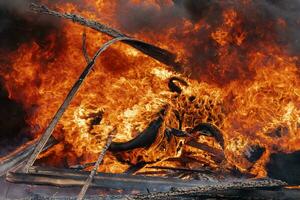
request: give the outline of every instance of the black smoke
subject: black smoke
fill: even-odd
[[[13,101],[8,98],[8,94],[7,93],[4,89],[0,87],[0,123],[0,156],[4,155],[11,151],[11,150],[29,139],[31,138],[25,137],[24,136],[24,132],[26,131],[27,127],[25,120],[24,121],[26,114],[25,112],[20,104]]]
[[[271,13],[274,17],[275,18],[279,18],[279,17],[283,19],[287,22],[287,29],[282,31],[282,27],[277,27],[277,31],[281,37],[280,38],[284,43],[288,43],[290,48],[290,52],[298,56],[300,55],[300,37],[299,39],[300,31],[300,0],[287,0],[283,1],[277,0],[268,0],[264,1],[260,2],[265,4],[262,5],[267,8],[269,13]]]
[[[29,4],[33,1],[23,0],[0,0],[0,49],[3,51],[13,51],[17,48],[23,43],[28,42],[32,40],[42,43],[49,34],[59,31],[60,24],[58,20],[40,15],[32,13],[29,9]],[[3,54],[4,52],[0,52]]]
[[[51,34],[59,35],[60,31],[60,21],[47,17],[39,16],[29,11],[29,1],[25,0],[0,0],[0,72],[11,70],[11,62],[9,55],[17,50],[22,44],[34,41],[41,47],[47,48],[48,42],[47,37]],[[3,79],[2,81],[0,76],[0,147],[0,155],[7,153],[22,143],[29,139],[31,139],[29,135],[29,130],[26,123],[26,114],[21,104],[8,98],[8,93],[5,89]]]
[[[123,30],[132,35],[136,33],[149,34],[150,38],[155,42],[155,35],[166,29],[172,28],[176,30],[171,34],[171,39],[176,42],[184,42],[186,50],[188,63],[189,73],[193,75],[195,79],[200,79],[204,78],[222,85],[236,79],[250,79],[254,76],[254,72],[248,69],[247,55],[251,49],[263,50],[265,42],[276,44],[281,47],[283,51],[291,55],[299,56],[300,50],[300,0],[288,0],[284,1],[274,0],[254,0],[246,5],[239,0],[228,1],[206,0],[173,0],[173,5],[157,0],[155,5],[145,3],[135,4],[130,1],[122,0],[118,0],[117,15],[121,31]],[[222,12],[229,8],[238,12],[238,18],[242,21],[238,27],[234,27],[229,34],[235,37],[240,31],[240,27],[247,33],[247,37],[242,46],[239,46],[233,43],[228,45],[227,49],[228,56],[235,59],[232,63],[225,63],[222,57],[227,55],[219,55],[221,46],[212,39],[211,34],[217,30],[224,23]],[[190,32],[182,29],[183,25],[182,20],[187,20],[193,23],[198,23],[202,20],[208,24],[208,27],[203,27],[196,32],[191,30]],[[278,21],[283,20],[286,24],[285,29]],[[190,40],[197,41],[196,43],[191,43]],[[177,49],[172,49],[175,54]]]

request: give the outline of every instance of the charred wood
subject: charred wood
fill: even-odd
[[[154,143],[156,139],[160,128],[163,122],[163,116],[165,113],[165,109],[164,109],[160,112],[161,114],[157,119],[153,120],[145,130],[135,138],[127,142],[122,143],[120,142],[112,142],[112,143],[109,148],[109,151],[116,152],[127,151],[132,150],[138,148],[146,148],[150,146]]]
[[[98,173],[91,182],[91,186],[96,187],[110,188],[119,189],[135,189],[142,190],[149,189],[153,191],[157,190],[162,191],[169,191],[173,187],[195,187],[201,184],[207,184],[206,182],[196,181],[191,181],[181,180],[174,178],[152,177],[142,176],[123,174],[118,174]],[[30,167],[28,175],[27,173],[13,172],[9,172],[6,177],[6,180],[10,182],[17,183],[33,184],[42,185],[50,185],[63,187],[76,186],[82,186],[89,175],[89,173],[84,171],[77,171],[64,169],[56,169],[37,167]]]
[[[73,165],[68,168],[70,169],[79,170],[83,170],[89,167],[91,167],[95,165],[95,162],[91,162],[93,163],[86,163],[77,165]]]
[[[86,37],[86,33],[84,30],[82,37],[82,48],[83,54],[87,64],[91,62],[91,60],[89,56],[87,50]]]
[[[238,179],[234,178],[214,180],[183,180],[175,178],[152,177],[122,174],[114,174],[98,173],[91,184],[91,186],[96,187],[130,190],[134,189],[135,190],[146,191],[148,190],[152,192],[159,191],[163,193],[153,193],[145,195],[132,196],[135,198],[147,199],[148,198],[157,198],[169,196],[199,194],[211,191],[219,191],[233,189],[260,188],[268,188],[281,187],[287,185],[284,182],[272,179]],[[76,186],[82,186],[88,176],[88,172],[80,171],[34,167],[29,168],[29,174],[17,172],[9,172],[6,177],[7,181],[15,183],[35,184],[40,185],[50,185],[63,187]]]
[[[182,90],[179,84],[178,86],[176,83],[177,81],[178,83],[183,85],[184,86],[188,86],[188,83],[186,81],[181,78],[175,77],[173,77],[169,79],[168,86],[170,90],[170,91],[175,92],[179,94],[181,94]]]
[[[225,157],[224,152],[218,149],[214,148],[202,143],[197,142],[193,140],[188,142],[187,141],[186,145],[202,150],[210,154],[212,158],[216,163],[220,163],[225,160]]]
[[[265,152],[265,148],[258,145],[252,145],[254,146],[249,146],[244,153],[245,158],[250,162],[255,162],[260,159],[264,152]]]
[[[153,171],[148,171],[140,172],[136,172],[135,175],[148,176],[148,175],[151,176],[160,176],[162,177],[166,175],[166,173],[167,175],[166,170],[157,170]]]
[[[188,163],[196,163],[201,162],[201,159],[200,161],[198,157],[196,160],[196,158],[188,156],[189,155],[183,155],[185,156],[169,158],[165,161],[179,163],[182,165],[186,165]],[[203,160],[203,163],[205,163],[204,161],[206,160]]]
[[[161,192],[143,195],[137,195],[131,196],[135,199],[172,199],[175,197],[184,196],[188,197],[186,196],[192,197],[190,196],[195,195],[206,194],[210,192],[217,193],[222,191],[235,190],[241,190],[255,188],[262,189],[266,189],[279,188],[286,185],[287,184],[283,182],[278,180],[270,179],[261,179],[247,180],[239,179],[241,180],[230,181],[226,181],[222,183],[217,183],[209,185],[201,186],[193,188],[173,188],[173,190],[169,192]]]
[[[278,126],[278,127],[273,130],[272,130],[268,132],[267,131],[267,135],[271,137],[275,137],[279,138],[284,136],[288,134],[289,133],[289,129],[286,127],[282,126]]]
[[[172,135],[178,137],[184,137],[191,136],[188,132],[182,131],[178,129],[172,128],[166,128],[165,133],[166,134],[168,138],[172,136]]]
[[[38,140],[35,140],[25,144],[8,155],[0,159],[0,175],[2,175],[4,174],[8,171],[12,169],[17,167],[24,162],[27,157],[34,151],[34,149],[38,142]],[[58,141],[53,137],[51,137],[43,149],[43,151],[47,150],[49,148],[58,143]]]
[[[116,129],[115,129],[109,133],[106,143],[99,156],[97,161],[96,162],[93,168],[85,182],[77,198],[77,200],[82,200],[84,197],[88,189],[88,188],[92,182],[102,161],[104,157],[106,152],[110,145],[111,145],[113,136]]]
[[[62,13],[55,11],[51,10],[45,6],[43,5],[39,5],[32,3],[31,8],[34,12],[42,14],[46,14],[65,19],[70,20],[75,23],[77,23],[103,33],[115,38],[120,37],[129,37],[119,31],[98,22],[91,20],[86,19],[78,15],[69,13]],[[130,40],[126,41],[122,41],[125,43],[140,51],[149,56],[169,66],[173,67],[178,70],[181,69],[180,63],[176,62],[176,55],[168,51],[156,46],[140,41],[135,40],[129,41]]]
[[[171,196],[169,199],[167,195],[164,199],[180,200],[201,199],[267,199],[300,199],[300,190],[295,189],[279,188],[250,188],[248,189],[231,190],[219,191],[212,191],[205,193],[198,193],[190,195],[185,195]],[[2,181],[2,186],[0,189],[0,199],[27,199],[44,200],[53,199],[57,200],[76,199],[76,192],[78,188],[71,187],[67,188],[52,187],[48,187],[36,185],[33,188],[31,185],[17,184]],[[134,197],[128,195],[132,192],[123,190],[120,195],[120,190],[107,189],[103,188],[92,188],[90,192],[86,195],[85,199],[105,200],[109,199],[113,200],[134,199]],[[140,191],[140,193],[148,194],[152,191]]]
[[[151,166],[146,168],[152,169],[156,169],[169,170],[176,171],[185,172],[198,173],[202,173],[211,174],[212,172],[213,171],[202,169],[191,169],[185,168],[175,167],[159,166]]]
[[[149,126],[140,134],[135,138],[127,142],[122,143],[120,142],[113,142],[110,147],[109,150],[109,151],[116,152],[127,151],[132,150],[138,148],[145,148],[151,146],[151,144],[153,144],[157,136],[159,128],[161,127],[163,120],[160,116],[159,118],[151,122]]]
[[[141,163],[138,163],[135,165],[130,166],[124,173],[127,174],[134,174],[140,170],[141,169],[145,167],[147,163],[143,162],[139,162]]]
[[[219,144],[224,150],[224,139],[222,134],[220,130],[214,125],[210,123],[200,123],[191,130],[190,133],[192,133],[201,132],[199,133],[210,137],[214,137]]]
[[[179,126],[178,124],[178,129],[181,130],[182,128],[183,119],[184,113],[182,114],[180,114],[178,110],[173,110],[174,113],[177,120],[178,120]]]

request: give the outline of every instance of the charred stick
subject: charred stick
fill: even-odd
[[[25,144],[8,155],[0,159],[0,175],[2,175],[13,168],[15,168],[22,164],[23,162],[33,151],[38,142],[38,140],[33,140],[35,141],[31,141]],[[58,141],[53,137],[51,137],[44,148],[43,147],[43,151],[47,150],[49,148],[58,143]]]
[[[266,149],[257,144],[258,145],[252,145],[246,148],[245,152],[244,150],[244,155],[245,157],[248,161],[253,163],[260,159],[261,157],[264,153]]]
[[[87,51],[86,36],[86,31],[84,30],[82,37],[82,48],[83,54],[87,64],[91,62],[91,60],[89,56]]]
[[[180,114],[178,110],[173,110],[174,113],[177,120],[178,120],[179,126],[178,124],[178,129],[181,130],[182,128],[184,113],[182,114]]]
[[[163,120],[160,116],[159,118],[151,122],[148,128],[145,130],[135,138],[127,142],[122,143],[120,142],[113,142],[108,150],[114,152],[118,152],[132,150],[138,148],[148,147],[152,144],[153,144],[158,134],[159,128],[161,127]]]
[[[114,189],[137,189],[143,191],[148,188],[152,191],[170,191],[170,193],[165,193],[164,197],[162,193],[153,193],[146,195],[130,196],[136,199],[145,199],[153,197],[155,199],[160,197],[164,198],[169,194],[172,196],[179,195],[201,193],[205,193],[211,191],[217,191],[233,189],[243,189],[250,188],[254,189],[261,188],[270,188],[286,186],[287,184],[281,181],[270,179],[244,179],[238,178],[220,179],[216,179],[212,181],[202,180],[180,180],[176,178],[142,176],[123,174],[97,173],[91,186]],[[34,184],[51,185],[63,187],[72,186],[80,186],[84,184],[84,180],[88,177],[88,173],[83,171],[78,171],[63,169],[55,169],[39,167],[31,167],[29,174],[17,172],[11,172],[7,174],[6,179],[7,181],[15,183]]]
[[[96,187],[106,188],[113,189],[131,189],[144,190],[148,188],[152,190],[168,191],[173,187],[195,187],[203,184],[207,184],[207,182],[196,181],[192,180],[180,180],[172,178],[157,177],[141,176],[125,174],[99,173],[97,173],[92,181],[91,186]],[[39,167],[35,166],[30,168],[30,173],[10,172],[7,174],[6,179],[7,181],[17,183],[34,184],[51,185],[63,187],[78,186],[82,186],[89,175],[88,172],[82,171],[78,171],[63,169],[55,169]]]
[[[203,173],[210,174],[213,172],[209,170],[194,169],[182,168],[175,167],[159,166],[151,166],[146,168],[155,169],[171,170],[174,171],[186,172],[199,173]]]
[[[221,150],[214,148],[202,143],[197,142],[192,140],[192,141],[187,142],[186,144],[189,146],[199,149],[212,154],[215,155],[221,155],[224,153]]]
[[[219,163],[223,161],[225,158],[225,157],[224,153],[220,150],[209,146],[205,144],[200,143],[193,140],[188,142],[187,141],[186,145],[202,150],[210,154],[211,155],[213,160]]]
[[[30,7],[33,11],[38,13],[51,15],[56,17],[63,18],[90,28],[108,35],[115,38],[120,37],[130,37],[126,35],[117,30],[100,23],[92,20],[86,19],[78,15],[69,13],[62,13],[52,10],[47,7],[43,5],[39,5],[32,3]],[[156,46],[140,41],[134,40],[128,41],[130,40],[126,41],[122,41],[125,43],[140,51],[149,56],[169,66],[171,66],[178,70],[181,69],[180,63],[176,62],[176,55],[168,51]]]
[[[93,169],[90,173],[79,194],[77,198],[78,200],[82,200],[84,197],[87,191],[87,190],[91,183],[105,155],[105,154],[112,142],[112,139],[114,134],[116,130],[115,128],[111,133],[109,133],[106,144],[105,145],[98,158],[97,162],[95,164]]]
[[[95,165],[95,162],[90,162],[92,163],[86,163],[79,165],[81,164],[77,165],[73,165],[68,168],[72,169],[77,170],[82,170],[88,167],[91,167]]]
[[[197,159],[193,157],[191,157],[184,155],[186,156],[176,157],[172,157],[167,159],[166,161],[177,163],[188,163],[199,162],[198,157]]]
[[[200,123],[189,132],[191,133],[200,132],[202,134],[206,135],[210,137],[214,137],[219,144],[224,150],[224,140],[223,136],[221,132],[215,125],[208,123]]]
[[[286,183],[278,180],[272,179],[259,179],[247,180],[239,179],[241,180],[236,180],[221,182],[216,183],[192,188],[174,188],[172,191],[168,192],[160,192],[148,194],[144,194],[132,195],[131,197],[134,199],[140,199],[138,200],[147,199],[167,199],[172,199],[172,197],[179,197],[177,196],[186,197],[190,197],[193,195],[202,194],[210,192],[226,191],[231,190],[253,189],[262,188],[260,189],[273,188],[278,188],[282,187],[286,185]]]
[[[86,67],[82,73],[79,78],[75,83],[66,97],[64,101],[54,116],[50,123],[41,137],[34,151],[29,158],[26,163],[23,170],[24,172],[28,172],[29,169],[33,164],[45,145],[48,140],[52,134],[53,131],[63,114],[76,94],[81,85],[87,76],[93,68],[94,65],[97,59],[101,53],[105,51],[108,47],[117,42],[123,40],[132,40],[132,39],[124,37],[120,37],[111,40],[106,43],[100,48],[98,50],[95,54],[91,61]]]
[[[188,133],[188,132],[173,128],[169,128],[167,127],[165,131],[165,134],[169,137],[172,135],[178,137],[186,137],[191,136],[192,138],[192,135]]]
[[[148,171],[140,172],[136,172],[135,175],[140,176],[140,175],[143,176],[150,176],[148,175],[152,176],[154,175],[157,176],[163,176],[167,175],[165,170],[161,170],[161,171],[156,170],[154,171]]]
[[[156,139],[160,128],[162,124],[164,119],[163,115],[165,114],[165,109],[164,109],[162,110],[161,111],[161,116],[160,116],[155,120],[153,120],[145,130],[135,138],[127,142],[122,143],[120,142],[112,142],[111,147],[110,145],[109,151],[116,152],[126,151],[131,150],[138,148],[145,148],[150,146],[154,143]]]
[[[181,78],[175,77],[173,77],[169,79],[168,86],[170,90],[170,91],[175,92],[179,94],[181,94],[182,90],[180,86],[181,85],[178,85],[174,82],[177,82],[183,85],[184,86],[188,86],[188,83],[184,80]]]
[[[143,162],[140,162],[135,165],[129,167],[124,173],[127,174],[134,174],[140,170],[141,169],[145,167],[147,163]]]

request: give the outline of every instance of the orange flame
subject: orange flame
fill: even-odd
[[[101,150],[107,134],[115,127],[118,131],[114,141],[127,141],[137,136],[156,117],[158,112],[163,106],[168,105],[169,109],[165,117],[165,121],[155,145],[147,149],[137,149],[131,154],[122,154],[133,163],[138,162],[141,158],[145,161],[160,161],[160,165],[171,165],[167,159],[188,155],[215,168],[231,168],[236,167],[243,172],[248,172],[260,177],[266,176],[265,166],[271,153],[280,151],[291,152],[300,149],[300,85],[298,67],[298,57],[289,55],[284,48],[273,41],[260,41],[256,44],[246,42],[253,32],[243,29],[243,19],[238,9],[233,6],[227,6],[222,13],[222,21],[216,27],[204,19],[194,22],[184,18],[176,19],[177,26],[166,27],[158,32],[145,29],[131,35],[135,37],[155,44],[178,54],[178,59],[185,63],[185,73],[179,73],[124,44],[116,44],[104,53],[97,63],[94,70],[85,82],[55,131],[54,136],[62,142],[41,157],[47,162],[62,165],[62,158],[70,165],[94,161]],[[28,113],[27,121],[32,127],[32,134],[36,137],[42,132],[85,65],[81,44],[83,28],[68,22],[64,22],[61,35],[49,35],[46,47],[31,41],[20,46],[18,50],[8,56],[13,65],[11,71],[0,71],[11,99],[21,102]],[[167,127],[178,128],[174,109],[183,115],[182,129],[187,130],[202,122],[209,122],[215,125],[222,131],[225,142],[224,151],[226,162],[219,165],[207,152],[188,147],[179,149],[179,144],[186,142],[182,140],[163,141],[163,130]],[[55,8],[62,11],[79,13],[83,16],[105,22],[118,28],[118,1],[99,1],[84,1],[84,6],[73,3],[58,3]],[[206,53],[211,48],[197,38],[197,34],[202,31],[209,33],[207,38],[217,51],[218,64],[207,59],[205,70],[198,66],[194,66],[188,61],[193,53],[188,46],[201,46]],[[118,161],[112,153],[107,153],[100,171],[109,172],[123,172],[129,166]],[[109,37],[91,30],[87,30],[88,53],[95,52]],[[189,86],[183,88],[183,92],[178,96],[168,90],[168,79],[174,76],[181,77],[187,81]],[[245,158],[245,153],[251,145],[258,145],[266,150],[257,162],[253,163]],[[213,139],[202,136],[197,141],[222,151],[220,145]],[[144,3],[158,11],[162,9],[158,1],[149,0]],[[278,19],[275,23],[285,28],[287,23],[282,19]],[[197,79],[188,78],[199,68],[200,74]],[[100,124],[93,124],[92,120],[101,115],[102,120]],[[172,1],[166,1],[164,6],[173,7]],[[142,1],[132,0],[131,4],[142,4]],[[244,58],[239,58],[240,51],[245,51]],[[249,5],[252,1],[244,1],[240,4]],[[196,99],[193,101],[188,100],[192,95]],[[199,167],[189,163],[187,167]],[[175,38],[179,34],[183,40]]]

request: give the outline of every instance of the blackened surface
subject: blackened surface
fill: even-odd
[[[259,159],[260,159],[264,152],[265,152],[265,148],[263,147],[258,146],[260,145],[256,145],[249,147],[244,154],[246,158],[249,162],[255,162]]]
[[[9,0],[11,1],[4,0],[0,0],[0,44],[1,54],[5,54],[5,51],[12,51],[16,49],[20,44],[33,40],[38,43],[43,42],[46,37],[52,32],[58,30],[60,26],[59,20],[46,16],[34,14],[29,10],[29,1],[25,0]]]
[[[21,134],[26,130],[25,116],[25,113],[21,105],[7,98],[7,93],[0,84],[0,156],[7,154],[7,152],[9,152],[22,143],[28,139],[25,135]]]
[[[126,32],[132,35],[136,33],[142,33],[156,41],[158,33],[164,34],[165,30],[174,29],[173,33],[169,37],[176,42],[186,44],[183,48],[185,49],[187,61],[186,65],[189,72],[193,78],[216,83],[220,85],[225,85],[234,80],[241,79],[251,79],[255,76],[255,72],[248,67],[252,61],[247,56],[253,52],[267,51],[266,45],[271,44],[282,47],[282,52],[292,55],[299,56],[300,50],[300,41],[299,37],[300,31],[300,0],[294,0],[279,1],[273,0],[254,0],[249,4],[245,5],[239,0],[224,1],[212,0],[173,0],[174,5],[165,4],[165,1],[156,1],[159,9],[151,4],[143,3],[136,4],[131,1],[122,0],[118,0],[117,9],[117,19],[121,30]],[[232,38],[239,37],[242,32],[246,33],[246,37],[241,46],[231,41],[226,47],[226,60],[220,51],[225,49],[212,38],[212,34],[219,30],[224,24],[224,11],[229,9],[235,10],[239,20],[234,20],[237,24],[227,30]],[[182,19],[188,20],[192,23],[197,23],[203,21],[210,26],[200,28],[195,31],[186,31],[182,23]],[[176,52],[176,48],[170,51]],[[226,62],[231,58],[230,63]]]
[[[300,183],[300,151],[298,151],[289,154],[283,153],[272,154],[270,157],[270,160],[268,164],[267,163],[267,168],[268,176],[272,178],[279,179],[291,184],[299,185]]]
[[[0,0],[0,71],[7,71],[11,70],[11,62],[9,54],[17,50],[20,45],[33,41],[35,41],[39,46],[43,47],[49,45],[48,36],[53,33],[57,34],[61,31],[60,26],[60,20],[31,13],[29,10],[29,1],[25,0]],[[3,81],[0,76],[0,156],[4,155],[12,150],[24,142],[32,138],[28,138],[28,134],[30,130],[25,123],[26,113],[20,104],[8,98],[8,94],[5,89]],[[35,2],[39,2],[34,0],[33,0]]]

